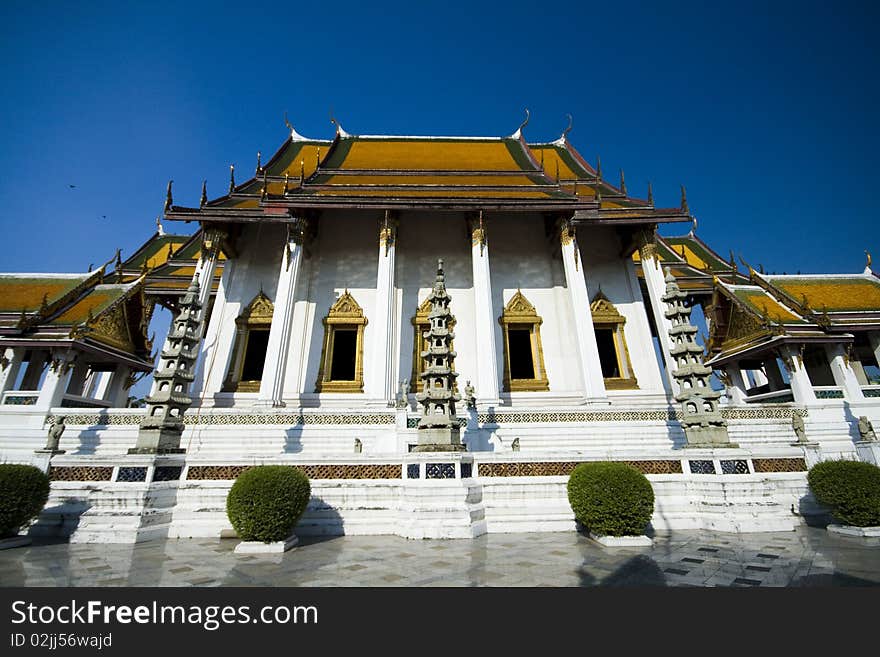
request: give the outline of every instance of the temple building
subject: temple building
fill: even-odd
[[[878,461],[880,450],[860,426],[880,420],[880,281],[869,266],[856,275],[769,275],[725,259],[698,237],[683,187],[680,207],[655,208],[650,185],[642,198],[629,192],[622,172],[613,183],[578,153],[565,132],[553,143],[528,143],[522,126],[508,137],[356,136],[337,125],[333,140],[305,139],[292,128],[278,151],[240,184],[232,167],[224,195],[210,199],[204,184],[198,204],[178,205],[168,184],[163,225],[128,258],[83,274],[0,274],[0,459],[42,464],[53,481],[51,502],[33,531],[66,534],[81,542],[134,541],[159,536],[219,536],[231,530],[223,512],[225,495],[238,472],[259,462],[298,465],[313,481],[313,500],[297,531],[305,533],[395,533],[407,536],[473,536],[484,532],[563,530],[575,527],[565,496],[566,475],[581,460],[629,461],[649,476],[657,494],[654,528],[704,527],[736,532],[792,528],[811,512],[805,470],[818,460],[842,457]],[[149,323],[157,303],[174,315],[164,344],[153,344]],[[62,455],[40,453],[48,429],[63,415]],[[145,407],[129,407],[129,388],[155,369]],[[699,307],[709,334],[700,346],[690,314]],[[680,237],[661,237],[667,223],[691,229]]]

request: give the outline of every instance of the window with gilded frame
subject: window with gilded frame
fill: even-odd
[[[612,390],[619,389],[638,389],[638,383],[633,371],[626,343],[624,327],[626,319],[600,290],[592,300],[590,306],[603,377],[606,389]]]
[[[268,339],[274,308],[272,302],[261,290],[235,321],[236,329],[233,352],[223,390],[227,392],[258,392],[267,355]]]
[[[368,322],[362,309],[347,289],[332,306],[323,321],[325,329],[316,392],[363,392],[363,343],[364,329]]]
[[[544,362],[540,330],[543,319],[538,316],[534,307],[519,290],[505,307],[499,321],[503,328],[504,372],[503,385],[505,391],[511,392],[520,391],[546,391],[550,389]]]

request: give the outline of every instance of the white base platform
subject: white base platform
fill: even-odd
[[[846,536],[866,538],[880,538],[880,526],[868,527],[863,527],[836,525],[832,524],[827,526],[827,531],[830,533]]]
[[[297,535],[291,535],[287,540],[267,543],[259,541],[241,541],[234,549],[234,553],[239,554],[277,554],[286,552],[298,544],[299,541]]]
[[[653,545],[653,539],[645,535],[633,536],[602,536],[589,532],[590,538],[605,547],[649,547]]]

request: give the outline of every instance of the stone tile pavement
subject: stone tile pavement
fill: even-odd
[[[697,530],[657,534],[652,548],[604,548],[578,533],[491,534],[472,540],[409,540],[393,536],[303,537],[299,546],[281,556],[234,555],[235,539],[164,540],[134,545],[88,545],[36,540],[31,546],[0,551],[0,586],[234,586],[497,587],[662,586],[737,587],[880,586],[880,539],[856,539],[830,535],[822,528],[803,527],[791,532],[734,535]]]

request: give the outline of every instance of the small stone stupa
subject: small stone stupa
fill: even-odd
[[[454,320],[449,307],[451,299],[445,288],[445,277],[442,258],[438,263],[437,274],[429,300],[431,307],[428,317],[430,329],[422,334],[427,341],[427,349],[419,354],[424,360],[424,367],[421,375],[423,390],[416,398],[423,408],[418,425],[418,442],[412,451],[423,452],[465,451],[465,446],[461,444],[459,421],[456,415],[455,403],[462,398],[454,390],[455,379],[458,375],[451,370],[456,353],[449,348],[455,334],[448,328]]]
[[[129,453],[167,454],[184,452],[180,447],[180,439],[184,428],[183,415],[193,402],[188,395],[188,388],[194,377],[193,369],[197,356],[201,330],[198,274],[196,274],[180,303],[179,312],[167,337],[160,356],[160,365],[154,373],[154,381],[151,393],[146,399],[147,414],[140,424],[136,446]]]
[[[703,363],[703,348],[694,341],[698,329],[690,323],[690,309],[685,302],[687,295],[681,291],[670,271],[666,271],[666,292],[662,299],[667,305],[666,316],[672,323],[669,333],[671,341],[670,355],[676,360],[676,370],[671,374],[680,387],[674,399],[681,403],[684,416],[681,422],[685,432],[688,447],[736,447],[729,440],[727,428],[719,408],[720,391],[713,390],[710,385],[711,369]]]

